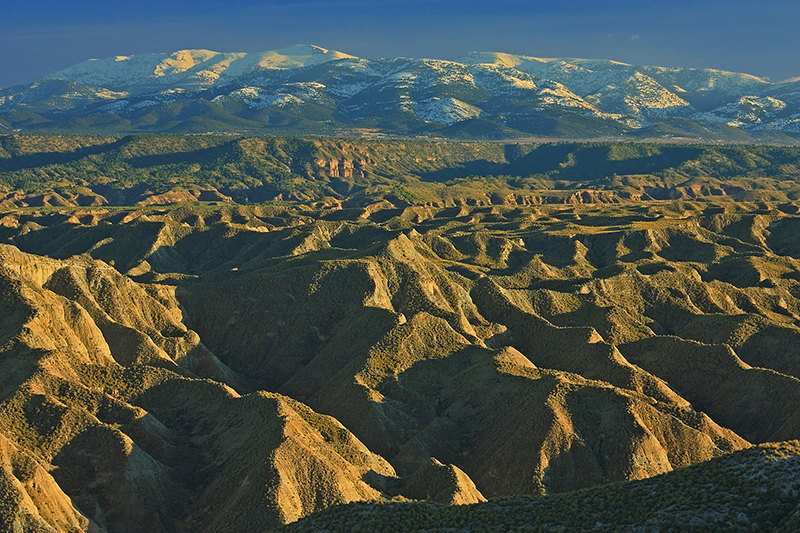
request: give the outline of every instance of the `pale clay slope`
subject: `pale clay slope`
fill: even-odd
[[[193,366],[186,348],[200,340],[180,322],[181,312],[171,292],[152,287],[150,293],[102,262],[80,259],[61,261],[22,253],[12,246],[0,245],[0,290],[6,307],[0,326],[4,334],[0,378],[0,531],[115,532],[172,532],[177,521],[185,518],[188,531],[262,530],[293,520],[334,503],[377,498],[381,493],[362,480],[368,473],[392,479],[393,467],[372,453],[335,420],[281,395],[261,392],[242,396],[226,385],[187,377],[216,373],[214,358],[197,344],[190,350],[206,352]],[[205,446],[213,460],[198,455],[195,450]],[[186,484],[201,469],[202,479]]]

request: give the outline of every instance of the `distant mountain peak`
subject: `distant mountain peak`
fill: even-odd
[[[101,86],[117,90],[134,87],[146,90],[156,85],[206,86],[214,84],[220,77],[232,78],[260,69],[289,69],[315,65],[340,59],[355,59],[354,56],[312,45],[300,44],[277,50],[251,53],[224,53],[203,49],[188,49],[167,53],[140,54],[99,59],[91,59],[46,75],[44,79],[68,79],[89,86]]]

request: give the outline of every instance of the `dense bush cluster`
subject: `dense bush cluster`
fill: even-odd
[[[393,533],[415,531],[462,532],[639,531],[699,532],[708,531],[783,531],[797,507],[797,497],[800,490],[800,443],[795,441],[756,447],[646,480],[615,484],[545,497],[520,496],[494,499],[486,503],[460,506],[447,506],[426,502],[387,501],[371,503],[360,502],[333,507],[281,528],[282,532],[329,532],[362,531]]]

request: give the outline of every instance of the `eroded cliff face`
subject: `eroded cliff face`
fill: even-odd
[[[503,495],[556,493],[617,481],[644,479],[763,442],[800,437],[800,369],[793,355],[800,344],[800,264],[792,236],[800,223],[795,215],[754,205],[654,204],[638,208],[474,206],[397,208],[382,203],[359,209],[271,207],[5,214],[0,237],[0,285],[2,304],[0,463],[7,488],[1,520],[31,531],[40,521],[59,531],[224,531],[274,527],[336,503],[401,496],[465,504]]]
[[[317,166],[325,169],[331,178],[364,178],[366,170],[369,164],[375,164],[376,161],[364,159],[350,159],[342,158],[340,159],[332,159],[328,160],[322,159],[316,161]]]

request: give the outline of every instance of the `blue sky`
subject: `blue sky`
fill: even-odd
[[[29,82],[47,73],[93,57],[173,51],[188,48],[204,48],[223,52],[272,50],[300,43],[313,44],[367,58],[405,56],[453,59],[468,51],[497,51],[545,57],[582,57],[612,59],[637,64],[717,68],[766,76],[776,81],[800,75],[800,2],[796,0],[765,0],[760,2],[736,0],[674,0],[667,2],[616,0],[602,2],[583,0],[542,1],[504,0],[397,0],[390,2],[359,0],[274,0],[270,1],[228,0],[105,2],[88,1],[25,0],[4,6],[0,26],[0,87]]]

